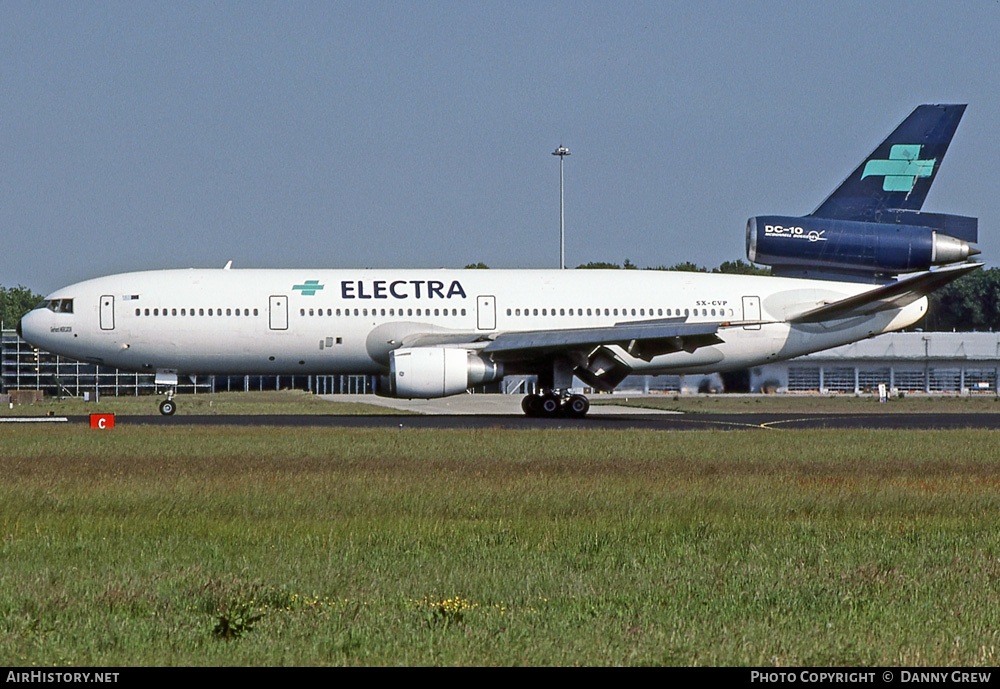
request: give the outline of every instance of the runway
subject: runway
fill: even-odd
[[[559,418],[551,419],[529,418],[522,416],[489,414],[475,415],[415,415],[411,414],[359,415],[238,415],[116,416],[116,427],[141,426],[230,426],[259,427],[427,429],[490,429],[523,430],[531,429],[622,430],[694,431],[699,430],[757,430],[767,432],[807,429],[898,429],[909,430],[976,429],[1000,430],[1000,414],[986,413],[963,414],[947,413],[903,414],[785,414],[769,413],[735,414],[622,413],[602,414],[597,412],[584,419]],[[87,416],[66,417],[69,424],[89,424]]]

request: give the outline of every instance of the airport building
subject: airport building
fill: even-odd
[[[1000,394],[998,370],[1000,363],[1000,333],[968,332],[907,332],[888,334],[785,361],[769,364],[751,369],[751,390],[755,392],[822,393],[858,394],[877,392],[879,383],[884,383],[889,390],[904,393]]]
[[[785,393],[858,394],[876,392],[880,383],[897,392],[1000,395],[1000,333],[964,333],[916,332],[888,334],[786,361],[751,368],[749,378],[751,392]],[[138,395],[165,391],[156,387],[154,374],[140,374],[74,361],[36,349],[19,338],[13,330],[0,333],[0,394],[16,390],[39,390],[50,396]],[[177,390],[181,393],[291,389],[307,390],[319,394],[361,394],[374,392],[374,377],[361,375],[301,376],[203,376],[183,382]],[[652,393],[675,393],[722,392],[722,380],[719,375],[628,376],[615,392]],[[522,395],[535,390],[534,376],[507,377],[500,385],[489,386],[491,391]]]

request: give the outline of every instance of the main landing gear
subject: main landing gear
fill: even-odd
[[[577,418],[583,418],[589,412],[590,402],[586,396],[578,394],[568,394],[551,391],[540,394],[530,394],[523,398],[521,407],[525,414],[530,417],[556,417],[561,416]]]

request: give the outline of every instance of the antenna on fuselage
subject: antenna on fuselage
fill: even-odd
[[[230,270],[233,262],[232,260],[229,260],[224,267],[223,270]]]

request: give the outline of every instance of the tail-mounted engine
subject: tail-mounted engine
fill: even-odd
[[[969,244],[977,242],[977,219],[960,216],[899,211],[890,211],[876,222],[814,217],[759,216],[748,219],[746,239],[747,257],[752,262],[771,266],[775,275],[812,275],[860,279],[886,277],[962,261],[981,252]]]

